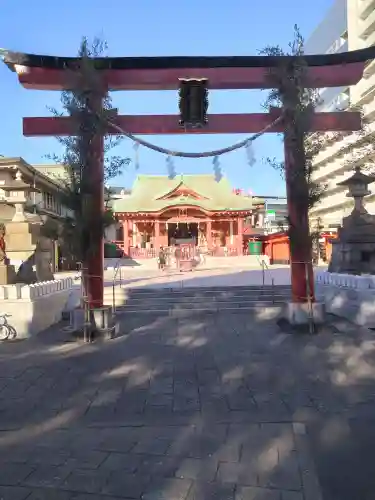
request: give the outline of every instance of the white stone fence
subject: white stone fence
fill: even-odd
[[[352,289],[362,290],[375,289],[375,276],[369,275],[352,275],[346,274],[332,273],[325,271],[316,271],[315,274],[315,281],[317,284],[328,285],[347,288]]]
[[[316,290],[316,294],[319,300],[323,301],[327,312],[346,319],[358,325],[371,328],[375,328],[375,276],[367,275],[360,276],[335,273],[330,273],[326,271],[317,271],[315,274]]]
[[[36,299],[58,291],[69,290],[73,287],[73,278],[62,278],[64,279],[47,281],[28,285],[22,284],[0,286],[0,300],[7,300]]]
[[[47,281],[28,285],[22,284],[8,285],[0,286],[0,313],[9,315],[9,324],[16,330],[17,338],[26,338],[36,334],[42,331],[61,320],[63,311],[66,310],[72,295],[76,292],[77,287],[74,287],[74,280],[70,276],[59,280]],[[79,300],[80,287],[78,287],[77,298],[75,301]]]

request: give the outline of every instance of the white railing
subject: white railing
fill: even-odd
[[[375,28],[375,11],[373,8],[369,13],[367,17],[359,23],[359,31],[362,38],[364,38],[369,37],[374,30]]]
[[[73,286],[73,278],[68,277],[58,280],[45,281],[43,282],[27,285],[22,284],[8,285],[0,286],[0,300],[5,300],[36,299],[40,297],[65,290],[70,290]]]
[[[375,276],[361,276],[345,274],[337,273],[332,273],[325,271],[316,271],[315,274],[315,282],[318,284],[335,286],[345,288],[361,290],[370,289],[375,289]]]
[[[370,13],[374,10],[375,6],[375,1],[373,0],[362,0],[362,2],[360,4],[360,18],[364,20],[368,17]]]

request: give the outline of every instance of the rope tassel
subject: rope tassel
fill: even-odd
[[[213,165],[214,175],[216,182],[220,182],[223,176],[222,170],[220,166],[219,156],[215,156],[213,160]]]
[[[133,146],[134,152],[134,160],[135,170],[139,170],[140,167],[139,162],[139,148],[140,144],[138,142],[134,142]]]
[[[256,162],[254,151],[252,143],[253,142],[252,140],[248,140],[245,147],[246,149],[247,160],[250,167],[252,167]]]
[[[168,178],[170,179],[174,179],[176,176],[176,172],[173,160],[174,159],[170,156],[168,156],[166,160],[167,166]]]

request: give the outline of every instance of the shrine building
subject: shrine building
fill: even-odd
[[[264,200],[255,197],[239,195],[234,192],[226,178],[217,181],[212,173],[205,175],[179,175],[172,179],[167,176],[155,175],[139,175],[135,181],[129,196],[113,201],[112,208],[119,225],[116,237],[118,246],[123,249],[125,254],[134,257],[153,257],[159,248],[184,243],[202,247],[211,253],[220,255],[225,251],[232,255],[242,255],[244,229],[247,221],[255,217],[257,210],[264,208]]]

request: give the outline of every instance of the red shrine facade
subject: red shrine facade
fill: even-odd
[[[223,177],[218,183],[212,175],[182,175],[170,180],[167,176],[139,175],[134,184],[131,195],[127,198],[116,200],[113,205],[114,214],[121,225],[117,238],[117,243],[123,250],[125,254],[134,257],[154,257],[160,248],[181,244],[189,244],[196,246],[213,255],[243,255],[243,239],[245,219],[252,216],[256,210],[263,207],[263,200],[255,198],[236,195],[232,190],[228,181]]]

